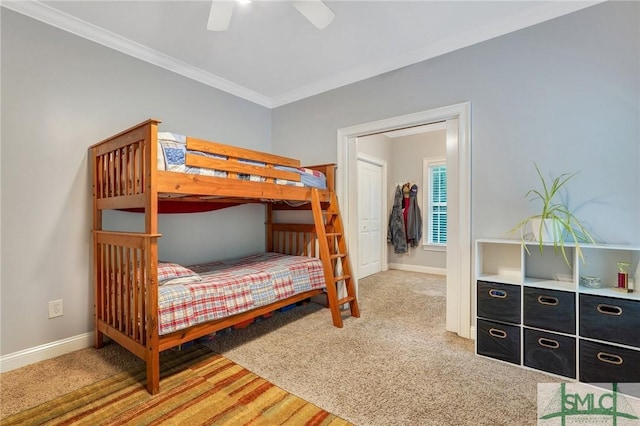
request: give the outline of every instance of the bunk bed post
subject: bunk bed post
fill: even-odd
[[[101,257],[101,253],[100,246],[96,243],[95,232],[102,230],[102,210],[98,209],[97,203],[98,195],[97,193],[98,189],[97,184],[99,181],[99,162],[97,153],[95,147],[91,147],[89,151],[92,159],[92,175],[93,221],[93,231],[92,235],[93,241],[93,283],[98,283],[99,266],[98,261]],[[98,328],[98,310],[103,305],[101,292],[94,286],[94,347],[97,349],[102,347],[104,343],[103,335]]]
[[[153,163],[157,160],[157,131],[158,123],[154,121],[150,121],[147,125],[144,149],[149,151],[149,155],[145,155],[145,178],[146,182],[145,189],[145,232],[148,234],[158,234],[157,223],[158,206],[157,183],[157,169]]]
[[[160,373],[158,320],[158,298],[157,275],[158,253],[157,238],[151,238],[147,240],[146,252],[148,253],[147,272],[148,279],[146,297],[147,336],[146,343],[147,355],[146,359],[147,373],[147,388],[150,394],[155,394],[159,392],[159,377]],[[157,168],[154,163],[157,159],[157,133],[158,121],[149,121],[146,126],[144,148],[149,154],[144,156],[145,182],[145,234],[158,234],[158,220]]]
[[[266,252],[270,252],[274,250],[273,237],[273,213],[272,204],[268,203],[265,207],[265,215],[266,217],[265,222],[266,234],[265,238],[266,246]]]
[[[333,164],[327,164],[326,167],[325,175],[327,180],[327,187],[331,192],[335,192],[335,176],[336,166]]]
[[[159,380],[160,370],[158,323],[158,309],[157,264],[158,260],[157,253],[157,237],[146,239],[145,250],[148,255],[147,267],[149,270],[146,305],[147,325],[147,354],[146,365],[147,389],[150,394],[155,394],[159,392],[160,388]]]

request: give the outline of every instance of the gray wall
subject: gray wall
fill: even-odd
[[[90,145],[150,117],[163,120],[162,129],[270,152],[271,114],[269,110],[7,10],[2,9],[1,166],[2,223],[1,354],[7,354],[92,331],[93,293],[91,279],[91,189],[87,151]],[[160,257],[185,263],[224,258],[264,250],[264,210],[259,206],[243,206],[212,213],[164,216],[159,221],[160,231],[166,235],[160,239]],[[120,213],[106,218],[126,229],[141,221],[141,214]],[[48,301],[63,298],[65,316],[48,320]]]
[[[472,152],[472,237],[516,237],[507,233],[520,219],[533,213],[539,207],[527,201],[525,193],[538,184],[533,162],[537,162],[545,175],[581,171],[571,183],[569,204],[602,242],[640,244],[640,141],[639,130],[640,98],[640,4],[636,2],[605,2],[572,14],[395,71],[281,107],[273,110],[272,137],[274,149],[317,163],[337,161],[336,129],[469,101],[472,106],[471,148]]]

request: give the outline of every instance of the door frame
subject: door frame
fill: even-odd
[[[471,102],[457,104],[338,129],[337,134],[337,159],[336,186],[337,195],[347,212],[344,224],[350,253],[358,253],[357,240],[357,196],[350,196],[357,192],[357,138],[371,134],[454,119],[458,119],[457,142],[447,136],[447,162],[449,170],[455,169],[456,188],[447,188],[450,195],[448,202],[449,207],[457,212],[456,224],[448,229],[449,240],[447,246],[447,300],[446,329],[466,338],[473,337],[473,327],[471,323],[472,301],[471,263],[472,255],[471,222]],[[355,285],[357,286],[357,273],[355,273]]]
[[[358,151],[356,161],[362,161],[377,166],[381,168],[381,192],[380,196],[381,202],[381,209],[380,213],[381,221],[381,241],[380,252],[381,270],[384,271],[388,270],[388,258],[386,250],[386,239],[388,223],[384,219],[387,208],[387,190],[388,186],[387,167],[387,161]],[[357,244],[359,244],[359,235],[358,238]],[[360,216],[356,216],[358,221]],[[356,170],[356,177],[357,175],[357,168]],[[359,269],[359,262],[358,264],[358,271]]]

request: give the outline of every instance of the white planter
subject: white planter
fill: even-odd
[[[531,219],[531,223],[533,236],[534,240],[539,242],[540,241],[548,243],[558,242],[562,240],[562,234],[563,234],[561,225],[554,219]]]

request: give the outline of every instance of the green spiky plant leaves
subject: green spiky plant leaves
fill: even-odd
[[[575,250],[584,264],[584,257],[579,243],[590,243],[595,244],[595,240],[590,233],[568,208],[565,204],[558,200],[560,196],[559,192],[577,173],[564,173],[548,182],[543,176],[538,166],[534,163],[541,185],[541,189],[531,189],[525,195],[531,201],[539,201],[543,204],[540,213],[528,217],[519,222],[510,232],[520,230],[522,242],[526,250],[530,254],[525,241],[525,229],[528,224],[536,219],[540,219],[538,233],[540,237],[538,241],[540,252],[543,252],[544,242],[542,237],[546,219],[551,219],[553,224],[553,245],[555,253],[561,253],[566,263],[571,269],[571,263],[567,256],[565,248],[565,239],[571,239],[575,244]]]

